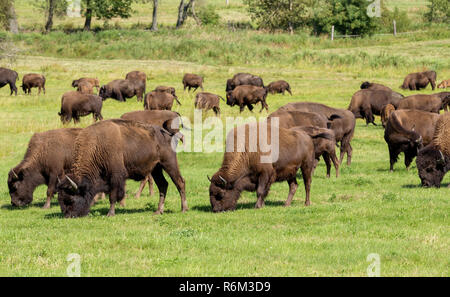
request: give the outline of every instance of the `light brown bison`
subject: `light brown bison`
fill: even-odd
[[[231,106],[238,105],[241,113],[244,109],[246,105],[251,112],[253,110],[253,106],[259,102],[261,102],[261,108],[260,113],[265,108],[268,112],[268,106],[266,100],[268,92],[267,88],[249,85],[241,85],[237,87],[232,91],[228,91],[226,95],[227,99],[227,105]]]
[[[175,98],[172,94],[165,92],[153,91],[149,93],[148,92],[145,96],[144,103],[144,109],[149,110],[171,110],[173,105],[173,101],[175,100],[180,106],[181,104],[176,97]]]
[[[45,84],[46,80],[44,75],[34,73],[30,73],[23,76],[21,88],[22,88],[25,94],[31,94],[31,88],[38,88],[38,96],[41,92],[42,89],[45,95],[46,90],[45,89]]]
[[[383,106],[381,113],[381,118],[382,126],[385,128],[390,115],[391,115],[391,113],[397,109],[394,108],[396,107],[391,104],[386,104],[388,105]]]
[[[55,192],[58,179],[64,175],[70,168],[73,162],[73,156],[75,140],[81,129],[77,128],[63,128],[34,134],[29,141],[27,150],[23,160],[16,166],[9,171],[7,182],[11,199],[12,206],[22,206],[30,204],[33,200],[33,191],[40,185],[47,184],[47,200],[42,208],[49,208],[51,200]]]
[[[185,91],[187,87],[189,92],[192,89],[190,88],[194,88],[194,93],[199,87],[203,90],[202,91],[204,90],[203,85],[203,77],[200,76],[196,74],[186,73],[188,74],[185,74],[182,80],[183,85]]]
[[[437,75],[435,71],[423,71],[425,72],[412,73],[407,75],[404,80],[403,84],[400,86],[402,89],[417,90],[423,89],[427,87],[428,84],[431,84],[432,88],[432,90],[435,90],[436,84],[436,79]]]
[[[145,87],[144,83],[140,80],[134,80],[118,79],[111,82],[106,85],[103,85],[100,89],[99,94],[103,99],[112,98],[122,102],[125,102],[127,98],[131,98],[136,96],[138,101],[143,101],[143,96],[145,92]]]
[[[198,109],[203,109],[207,111],[211,109],[213,110],[216,116],[220,116],[220,99],[224,101],[226,100],[222,97],[218,95],[211,93],[205,92],[201,92],[196,95],[194,106]]]
[[[450,94],[446,96],[441,99],[438,95],[426,95],[420,94],[416,95],[409,96],[403,99],[398,105],[397,109],[403,109],[420,110],[429,112],[438,113],[439,115],[440,110],[445,110],[446,112],[450,103]]]
[[[238,73],[233,76],[233,78],[227,80],[226,87],[226,92],[232,91],[233,90],[237,87],[243,85],[251,85],[260,87],[264,87],[264,84],[262,78],[258,76],[250,74],[251,73]]]
[[[83,82],[79,82],[77,87],[77,91],[86,94],[94,94],[93,89],[94,87],[90,82],[86,81],[81,81]]]
[[[158,86],[152,91],[160,92],[164,92],[168,93],[172,95],[176,98],[178,99],[177,94],[176,96],[176,91],[174,87],[164,86]]]
[[[393,104],[396,108],[403,99],[403,97],[397,96],[390,91],[380,90],[363,89],[358,91],[353,95],[350,103],[348,109],[350,111],[354,114],[356,118],[362,118],[366,120],[366,124],[373,123],[371,124],[376,125],[374,115],[381,115],[381,111],[382,107],[388,104]]]
[[[98,78],[88,78],[84,77],[77,80],[73,80],[72,83],[72,87],[77,88],[78,88],[79,84],[83,82],[87,82],[91,84],[92,86],[96,87],[97,92],[98,92],[100,87],[99,80]]]
[[[440,115],[433,113],[416,110],[398,110],[391,113],[386,126],[384,138],[388,146],[390,158],[390,171],[392,171],[400,153],[404,152],[405,156],[405,165],[408,170],[408,168],[421,147],[428,145],[432,141],[436,123]]]
[[[142,82],[143,84],[143,92],[141,93],[145,94],[146,90],[146,85],[147,77],[145,73],[141,71],[132,71],[128,73],[127,72],[125,80],[137,80]]]
[[[160,192],[160,198],[156,214],[162,214],[164,210],[164,205],[168,184],[163,174],[163,170],[169,175],[176,186],[181,197],[182,212],[188,210],[185,193],[185,182],[180,173],[175,149],[172,145],[172,134],[161,127],[128,120],[116,119],[98,122],[82,130],[76,139],[74,157],[74,162],[71,169],[72,173],[65,176],[58,185],[58,201],[65,217],[77,217],[86,216],[89,212],[93,197],[100,192],[110,193],[110,208],[107,216],[115,216],[115,203],[122,200],[125,194],[125,179],[142,180],[151,173]]]
[[[337,118],[341,118],[337,115],[332,115],[331,119],[329,119],[325,116],[321,114],[317,113],[309,112],[305,112],[297,110],[290,110],[280,109],[268,115],[268,119],[275,117],[279,118],[278,122],[280,127],[288,129],[298,126],[310,126],[322,128],[327,128],[331,126],[331,121]]]
[[[60,117],[62,122],[65,124],[69,122],[73,119],[74,123],[80,123],[80,116],[86,116],[92,113],[94,121],[103,120],[101,112],[103,100],[100,96],[88,94],[84,94],[80,92],[76,91],[70,91],[65,93],[62,97],[61,102],[61,109],[58,114]]]
[[[450,79],[448,80],[443,80],[438,86],[438,88],[446,89],[446,88],[450,87]]]
[[[443,178],[450,169],[450,113],[446,113],[440,116],[436,124],[436,127],[432,143],[419,151],[416,161],[419,175],[423,187],[440,187]]]
[[[226,143],[226,150],[221,168],[210,179],[209,195],[213,212],[235,210],[242,191],[256,191],[257,197],[255,208],[260,208],[264,206],[264,200],[268,194],[271,186],[274,182],[288,181],[289,186],[289,194],[284,206],[290,206],[298,186],[296,176],[298,169],[301,168],[306,193],[305,206],[310,205],[310,188],[314,163],[314,145],[312,139],[304,132],[281,128],[259,123],[253,123],[237,127],[228,133]],[[266,141],[262,140],[260,130],[267,133],[267,139],[271,139],[271,151],[266,150]],[[278,137],[274,136],[272,129],[278,133]],[[257,141],[249,141],[253,138]]]
[[[277,93],[281,93],[284,95],[286,90],[291,96],[292,94],[291,89],[289,83],[283,80],[279,80],[279,81],[272,82],[267,86],[269,93],[273,94]]]
[[[13,70],[1,67],[0,68],[0,88],[1,88],[7,84],[9,85],[10,89],[10,95],[12,95],[14,91],[16,96],[17,96],[17,91],[16,82],[19,78],[17,72]]]
[[[345,154],[347,154],[347,165],[351,165],[352,150],[351,141],[353,137],[356,123],[355,117],[352,112],[342,109],[333,108],[320,103],[308,102],[294,102],[283,106],[278,110],[297,110],[307,112],[312,112],[320,114],[331,120],[330,124],[328,128],[334,131],[335,135],[336,141],[340,143],[340,163],[342,163]]]

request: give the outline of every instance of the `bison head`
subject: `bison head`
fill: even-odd
[[[420,179],[423,187],[440,187],[441,182],[446,172],[450,170],[450,162],[449,158],[444,156],[442,152],[436,147],[432,145],[430,145],[419,151],[416,161]]]
[[[234,188],[232,184],[228,182],[222,177],[216,174],[210,181],[211,182],[209,190],[210,196],[210,201],[213,212],[220,212],[234,210],[236,209],[237,201],[240,195],[240,191],[238,189]]]
[[[102,100],[106,100],[107,98],[111,98],[112,94],[113,96],[111,89],[109,88],[105,85],[104,85],[100,88],[99,92],[99,96],[102,97]]]
[[[232,95],[232,91],[228,91],[226,94],[226,100],[227,98],[226,104],[230,106],[234,106],[235,104],[235,100]]]
[[[24,206],[30,204],[33,200],[33,192],[35,188],[34,184],[31,177],[27,171],[22,169],[11,169],[9,173],[7,182],[11,199],[11,205],[19,207]]]
[[[360,89],[367,89],[371,86],[370,82],[366,81],[362,83],[360,87]]]
[[[82,185],[78,185],[73,181],[73,177],[66,176],[59,182],[57,186],[58,194],[58,201],[62,212],[66,218],[70,218],[79,217],[85,216],[89,214],[91,203],[92,197],[91,196]]]
[[[232,79],[228,79],[226,85],[226,92],[232,91],[235,87]]]

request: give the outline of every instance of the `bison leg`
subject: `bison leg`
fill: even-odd
[[[304,183],[305,191],[306,195],[305,202],[305,206],[309,206],[310,204],[310,192],[312,177],[312,164],[302,164],[301,170]]]
[[[47,198],[45,203],[43,207],[43,209],[47,209],[50,208],[51,200],[53,197],[57,184],[57,175],[53,174],[50,174],[48,185],[47,194]]]
[[[144,180],[142,180],[139,188],[137,193],[136,193],[135,197],[139,199],[141,195],[144,188],[145,188],[145,185],[148,181],[149,189],[149,195],[152,196],[154,191],[153,188],[153,179],[151,175],[147,175]]]
[[[335,151],[334,150],[328,155],[330,156],[336,171],[336,178],[340,177],[339,176],[339,164],[340,164],[337,158]],[[350,147],[351,149],[351,146]],[[351,153],[350,154],[351,156]]]
[[[294,196],[298,187],[298,184],[295,176],[291,179],[290,179],[287,181],[289,185],[289,193],[286,201],[285,204],[286,207],[290,206],[292,202]]]
[[[394,165],[397,161],[399,153],[399,152],[400,151],[396,150],[390,146],[387,148],[389,148],[390,162],[390,172],[393,172],[394,170]]]
[[[271,185],[273,181],[273,179],[269,173],[268,172],[264,172],[259,176],[257,190],[256,189],[257,196],[257,201],[255,205],[255,208],[260,209],[258,208],[262,208],[265,204],[264,200],[266,196],[267,196]]]
[[[330,178],[331,166],[330,155],[326,152],[324,152],[322,156],[325,162],[326,166],[327,173],[326,176],[328,178]]]
[[[154,212],[154,214],[162,214],[164,210],[164,204],[168,186],[168,184],[163,174],[161,165],[158,164],[154,169],[152,172],[152,176],[154,179],[160,193],[160,198],[157,211]]]
[[[286,89],[289,93],[292,97],[292,93],[290,88],[289,88],[287,89]]]
[[[181,175],[176,158],[174,158],[173,161],[170,161],[162,165],[164,169],[171,178],[177,189],[180,195],[181,199],[181,208],[182,212],[186,212],[188,209],[186,198],[185,189],[185,181]]]

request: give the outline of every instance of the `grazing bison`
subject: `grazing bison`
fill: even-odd
[[[58,114],[60,117],[62,122],[65,124],[69,122],[73,119],[75,124],[76,123],[80,122],[80,117],[88,115],[92,113],[94,121],[103,120],[101,113],[103,101],[101,97],[96,95],[84,94],[80,92],[76,91],[70,91],[65,93],[62,97],[61,104],[61,109]]]
[[[331,160],[335,168],[336,173],[336,177],[339,177],[339,161],[336,155],[335,149],[336,145],[336,141],[334,132],[331,129],[314,127],[310,126],[305,126],[301,127],[295,127],[291,129],[296,130],[302,131],[309,135],[313,140],[315,155],[315,160],[316,160],[314,168],[316,168],[318,162],[321,156],[322,156],[326,164],[327,174],[327,178],[330,178],[331,164]]]
[[[22,88],[25,94],[31,94],[31,88],[35,88],[34,87],[38,88],[38,95],[40,94],[41,90],[42,89],[45,95],[46,90],[45,89],[45,84],[46,80],[44,75],[32,73],[23,76],[21,88]]]
[[[291,96],[292,94],[291,89],[289,83],[283,80],[279,80],[279,81],[272,82],[267,86],[269,93],[273,94],[277,93],[281,93],[284,95],[286,90]]]
[[[330,124],[328,128],[334,131],[335,135],[336,141],[340,143],[340,163],[342,163],[345,154],[347,154],[347,164],[351,165],[352,150],[351,141],[353,137],[356,123],[356,119],[352,112],[342,109],[337,109],[319,103],[307,102],[294,102],[283,106],[278,110],[295,110],[318,113],[331,120]]]
[[[78,88],[79,84],[85,82],[89,83],[90,84],[95,87],[98,93],[100,86],[98,78],[80,78],[80,79],[72,81],[72,87],[77,88]]]
[[[432,88],[432,90],[435,90],[436,84],[436,79],[437,75],[435,71],[424,71],[426,72],[421,72],[408,74],[405,78],[403,84],[399,88],[413,90],[418,90],[426,88],[428,84],[431,84]]]
[[[366,120],[366,124],[373,123],[371,124],[376,125],[374,115],[381,115],[381,111],[382,107],[388,104],[393,104],[396,108],[403,99],[403,98],[392,93],[392,91],[364,89],[358,91],[353,95],[350,103],[348,109],[350,111],[354,114],[356,118],[362,118]]]
[[[126,113],[121,116],[121,119],[130,120],[147,124],[156,125],[162,127],[174,135],[178,133],[180,125],[182,125],[180,115],[176,112],[165,110],[146,110],[142,111],[135,111]],[[140,198],[141,195],[147,181],[149,185],[149,192],[151,196],[153,193],[153,180],[150,174],[141,182],[138,192],[136,194],[136,198]],[[183,135],[180,135],[182,142],[183,140]]]
[[[79,82],[77,86],[77,91],[86,94],[94,94],[93,89],[94,86],[89,82],[87,81],[81,81],[83,82]]]
[[[233,90],[237,87],[243,85],[251,85],[260,87],[264,87],[264,84],[262,78],[258,76],[250,74],[251,73],[238,73],[233,76],[233,78],[227,80],[226,88],[226,92],[232,91]]]
[[[211,109],[213,110],[216,116],[220,116],[220,99],[224,101],[225,101],[224,98],[218,95],[206,92],[201,92],[196,95],[194,106],[198,109],[204,109],[207,111]]]
[[[310,205],[310,189],[314,160],[314,145],[310,136],[303,132],[276,127],[261,123],[252,123],[235,128],[227,134],[226,150],[221,168],[211,177],[209,191],[211,204],[213,212],[235,210],[239,198],[242,191],[256,191],[257,197],[255,208],[260,208],[264,206],[264,200],[274,182],[288,181],[289,187],[289,194],[284,206],[290,205],[298,186],[296,178],[297,170],[301,168],[306,194],[305,206]],[[265,147],[267,142],[261,139],[261,131],[267,132],[267,139],[271,139],[271,149],[269,153]],[[273,134],[272,127],[278,132],[278,137],[272,138]],[[255,142],[249,143],[253,137],[249,134],[254,134]],[[260,129],[267,129],[266,131]]]
[[[12,95],[14,91],[16,96],[17,96],[17,92],[16,81],[19,79],[18,74],[16,71],[1,67],[0,68],[0,88],[1,88],[7,84],[9,84],[10,90],[11,91],[10,95]]]
[[[381,113],[381,119],[382,125],[385,129],[388,120],[392,112],[396,110],[394,106],[392,104],[388,104],[384,106],[383,107]]]
[[[444,98],[440,98],[440,96],[434,95],[424,95],[420,94],[416,95],[409,96],[403,99],[398,105],[397,109],[405,109],[418,110],[430,112],[439,114],[440,110],[444,109],[446,112],[450,103],[450,94],[446,96],[441,96]]]
[[[438,88],[446,89],[446,88],[450,87],[450,78],[449,80],[445,80],[441,82],[438,86]]]
[[[188,88],[188,92],[192,89],[190,88],[194,88],[194,92],[200,87],[202,90],[203,92],[203,77],[200,76],[195,74],[188,73],[184,75],[182,82],[185,90]]]
[[[261,108],[260,113],[265,108],[268,112],[268,106],[266,102],[266,99],[268,92],[267,88],[249,85],[241,85],[237,87],[232,91],[228,91],[226,95],[227,99],[227,105],[231,106],[238,105],[241,113],[244,109],[246,105],[251,112],[253,110],[253,106],[259,102],[261,102]]]
[[[173,101],[176,100],[176,101],[180,106],[181,104],[176,97],[169,93],[163,92],[153,91],[149,93],[148,92],[145,96],[144,103],[144,109],[149,110],[171,110],[173,105]]]
[[[33,200],[33,192],[39,185],[46,184],[48,188],[47,191],[47,200],[42,208],[49,208],[51,200],[55,192],[57,184],[58,178],[64,176],[64,172],[69,170],[73,162],[72,156],[74,149],[75,139],[81,130],[78,128],[63,128],[34,134],[29,141],[28,148],[22,161],[16,166],[9,171],[7,182],[11,199],[12,206],[22,206],[30,204]]]
[[[440,187],[443,178],[450,169],[450,113],[447,113],[440,116],[437,122],[433,140],[428,146],[419,151],[416,161],[420,179],[423,187]]]
[[[428,145],[432,141],[436,123],[439,117],[437,114],[416,110],[398,110],[391,113],[386,126],[384,138],[388,146],[390,158],[390,171],[392,172],[394,168],[394,164],[397,162],[398,156],[403,151],[405,155],[405,166],[408,169],[412,161],[422,147]]]
[[[128,73],[127,72],[125,80],[131,80],[136,81],[134,80],[141,81],[143,84],[143,90],[142,94],[145,94],[146,90],[146,85],[147,77],[145,73],[140,71],[132,71]]]
[[[185,182],[180,173],[175,148],[171,146],[173,134],[160,127],[127,120],[116,119],[98,122],[82,130],[76,139],[74,157],[74,162],[71,169],[72,173],[65,176],[58,184],[58,200],[65,218],[86,216],[89,212],[91,203],[95,195],[100,192],[110,192],[110,208],[107,216],[115,216],[115,203],[122,200],[125,194],[125,179],[142,180],[151,173],[160,192],[160,197],[157,214],[162,214],[164,210],[164,205],[168,184],[163,174],[163,170],[169,175],[176,186],[181,197],[182,212],[188,210],[185,193]]]
[[[122,102],[125,102],[127,98],[131,98],[137,96],[138,101],[143,101],[143,96],[145,92],[145,86],[143,82],[139,80],[130,80],[118,79],[111,82],[106,85],[103,85],[100,89],[99,94],[103,99],[112,98]]]
[[[160,86],[156,87],[153,91],[160,92],[164,92],[168,93],[172,95],[177,99],[178,99],[177,94],[176,96],[176,91],[174,87],[164,86]]]

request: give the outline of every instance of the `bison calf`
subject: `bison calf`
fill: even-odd
[[[201,92],[196,95],[194,106],[198,109],[203,109],[207,111],[211,109],[213,110],[216,116],[220,116],[220,99],[224,101],[225,101],[224,98],[218,95],[206,92]]]
[[[176,100],[176,101],[180,106],[181,104],[176,97],[169,93],[163,92],[151,91],[153,92],[148,93],[145,95],[144,104],[144,109],[149,110],[171,110],[173,105],[173,101]]]
[[[280,93],[285,94],[285,90],[286,91],[291,95],[292,95],[291,89],[289,83],[283,80],[279,80],[279,81],[272,82],[267,86],[268,90],[271,94]]]
[[[72,81],[72,87],[77,88],[78,88],[79,84],[82,83],[86,82],[90,84],[95,87],[98,93],[100,86],[98,78],[80,78],[80,79]]]
[[[38,88],[38,96],[41,92],[41,88],[43,91],[45,95],[46,90],[45,89],[45,84],[46,80],[44,75],[32,73],[23,76],[22,82],[22,86],[21,86],[25,94],[31,94],[31,88]]]
[[[182,81],[185,91],[187,87],[188,88],[188,92],[192,89],[190,88],[194,88],[194,92],[200,87],[202,90],[203,92],[203,77],[199,76],[199,75],[187,73],[184,76]]]
[[[75,124],[80,121],[80,117],[88,115],[92,113],[94,121],[103,120],[101,113],[103,101],[101,97],[96,95],[84,94],[80,92],[75,91],[66,92],[62,97],[61,104],[61,109],[58,114],[60,117],[62,122],[65,124],[69,122],[73,119]]]

